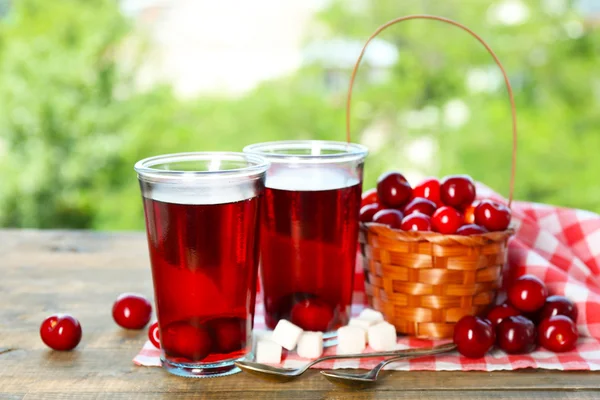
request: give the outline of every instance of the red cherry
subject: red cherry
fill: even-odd
[[[413,197],[419,197],[427,199],[433,201],[438,207],[443,205],[440,199],[440,183],[438,179],[433,177],[431,177],[424,180],[416,186],[413,190]]]
[[[379,202],[377,194],[377,190],[375,187],[364,192],[361,197],[361,207],[363,207],[370,204],[377,203]]]
[[[387,225],[393,229],[399,229],[401,226],[403,218],[403,214],[399,211],[394,209],[386,209],[379,211],[375,214],[373,218],[373,222],[382,224]]]
[[[55,350],[62,351],[66,351],[74,349],[80,342],[82,335],[82,330],[79,321],[73,316],[66,314],[55,314],[46,318],[42,323],[40,327],[40,335],[43,342],[49,347]]]
[[[192,361],[199,361],[205,358],[209,353],[212,345],[210,336],[208,330],[202,325],[189,321],[178,321],[168,325],[161,331],[161,344],[166,354],[173,357],[182,357]]]
[[[507,293],[510,304],[519,310],[525,312],[534,312],[543,307],[547,296],[547,290],[543,282],[537,277],[530,275],[524,275],[515,280],[508,290]]]
[[[543,320],[538,327],[538,336],[541,346],[553,352],[564,352],[572,350],[575,346],[579,336],[577,328],[574,322],[566,316],[562,315],[557,315]]]
[[[489,322],[473,316],[465,316],[458,321],[455,325],[453,339],[459,353],[468,358],[481,358],[487,353],[494,344],[495,340],[495,333],[493,327]]]
[[[577,322],[578,311],[575,305],[570,300],[565,297],[557,295],[553,295],[548,297],[539,315],[539,320],[541,320],[555,316],[559,315],[563,315],[569,317],[573,322]]]
[[[382,206],[380,204],[376,203],[371,203],[373,204],[368,204],[360,208],[359,217],[360,222],[372,222],[374,216],[378,211],[382,210]]]
[[[491,309],[487,315],[487,318],[491,323],[494,328],[499,325],[502,321],[504,319],[511,316],[516,316],[521,315],[519,311],[510,305],[505,303],[506,304],[498,305]]]
[[[511,219],[511,210],[506,206],[500,203],[489,200],[483,200],[475,209],[475,222],[480,225],[483,226],[490,231],[505,231],[509,224]]]
[[[475,224],[475,209],[480,202],[481,201],[477,200],[470,205],[465,208],[463,214],[463,223],[466,224]]]
[[[403,206],[410,200],[412,193],[412,189],[411,187],[403,175],[397,172],[388,172],[379,177],[377,185],[377,194],[381,203],[388,207],[398,208]]]
[[[156,321],[152,324],[151,324],[148,330],[148,337],[150,341],[156,348],[160,349],[160,342],[159,338],[160,338],[158,321]]]
[[[527,353],[533,351],[535,347],[536,332],[534,323],[523,316],[510,316],[503,319],[501,323],[497,327],[497,341],[500,348],[506,352],[512,354]]]
[[[416,212],[406,216],[402,221],[401,229],[405,231],[431,231],[431,219],[429,216]]]
[[[431,216],[435,211],[437,207],[434,201],[419,197],[415,197],[405,206],[404,211],[404,215],[410,214],[414,212],[419,212],[426,215]]]
[[[486,233],[488,232],[486,229],[478,225],[474,224],[467,224],[469,225],[464,225],[457,229],[456,234],[467,236]]]
[[[454,208],[446,206],[442,206],[436,210],[432,217],[432,226],[434,231],[444,234],[454,234],[462,224],[462,218],[459,212],[454,209]]]
[[[149,323],[152,311],[152,307],[149,301],[144,296],[133,293],[123,293],[118,297],[113,306],[112,312],[113,318],[118,325],[127,329],[141,329]]]
[[[476,194],[475,186],[472,178],[466,175],[452,175],[444,178],[441,183],[440,190],[440,196],[443,203],[458,209],[462,209],[469,205],[474,201]]]
[[[323,301],[316,298],[301,300],[293,306],[291,313],[291,322],[306,331],[319,331],[326,332],[334,318],[334,312],[330,305]]]
[[[217,348],[219,353],[223,353],[225,354],[240,350],[246,346],[246,320],[239,318],[219,318],[209,322],[209,326],[213,337],[213,341]]]

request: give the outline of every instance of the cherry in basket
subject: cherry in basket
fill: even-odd
[[[427,215],[416,212],[406,216],[402,221],[401,229],[405,231],[431,231],[431,218]]]
[[[393,229],[400,229],[402,224],[403,216],[402,212],[394,209],[385,209],[376,213],[373,218],[373,222],[374,222],[386,225]]]
[[[441,183],[440,190],[440,196],[443,203],[447,205],[461,210],[467,207],[475,200],[476,192],[475,186],[472,178],[466,175],[452,175],[444,178]]]
[[[432,216],[435,211],[437,207],[435,202],[432,201],[425,198],[419,197],[414,197],[404,208],[404,215],[408,215],[412,213],[417,212],[430,216]]]
[[[411,199],[412,193],[412,189],[410,185],[403,175],[397,172],[389,172],[381,175],[378,180],[377,185],[377,195],[381,203],[386,206],[392,208],[396,208],[403,207]]]
[[[381,205],[377,203],[373,203],[362,206],[359,212],[359,221],[364,223],[368,222],[372,222],[375,214],[383,209]]]
[[[361,207],[371,204],[380,202],[379,201],[377,194],[377,189],[373,188],[364,192],[361,197]]]
[[[438,179],[434,177],[431,177],[424,180],[413,188],[413,198],[424,198],[434,202],[438,208],[439,207],[443,206],[440,197],[440,183]]]
[[[459,212],[454,209],[454,208],[446,206],[442,206],[436,210],[432,217],[432,227],[434,231],[444,234],[454,234],[458,230],[462,223],[462,218]]]
[[[507,206],[491,200],[482,200],[477,206],[474,211],[475,222],[490,231],[505,231],[509,225],[511,218],[511,211]]]
[[[66,314],[55,314],[46,318],[42,323],[40,327],[40,335],[43,342],[49,347],[55,350],[62,351],[68,351],[74,349],[79,343],[82,336],[82,330],[79,321],[73,316]]]
[[[478,234],[482,234],[488,232],[486,229],[478,225],[474,224],[468,224],[460,227],[456,232],[456,234],[460,235],[467,236]]]

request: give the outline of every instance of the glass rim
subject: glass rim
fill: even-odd
[[[135,163],[134,170],[142,177],[183,178],[205,178],[247,176],[258,175],[267,171],[271,163],[265,158],[258,155],[241,152],[209,151],[203,152],[186,152],[166,154],[145,158]],[[153,168],[154,166],[172,163],[180,163],[200,161],[211,161],[209,160],[230,161],[246,161],[249,165],[241,168],[221,169],[198,171],[183,170],[173,169],[174,170]]]
[[[282,141],[275,141],[256,143],[244,147],[243,152],[247,154],[255,154],[263,157],[271,161],[312,162],[334,162],[347,161],[364,158],[368,155],[368,148],[361,144],[337,141],[317,140],[284,140]],[[314,149],[323,150],[339,150],[339,153],[317,154],[298,154],[279,152],[276,151],[295,150],[310,150]]]

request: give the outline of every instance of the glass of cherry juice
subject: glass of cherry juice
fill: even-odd
[[[267,326],[273,330],[280,319],[286,319],[306,330],[324,332],[325,339],[333,337],[337,328],[347,323],[350,315],[357,246],[358,224],[364,161],[368,151],[365,146],[340,142],[307,140],[303,141],[283,141],[254,144],[246,147],[244,153],[260,155],[272,163],[267,173],[265,195],[262,206],[261,227],[261,286],[264,293],[265,317]]]
[[[251,344],[259,253],[259,220],[264,189],[265,174],[269,164],[265,159],[258,156],[241,153],[200,152],[157,156],[139,161],[135,166],[142,192],[161,346],[161,359],[163,367],[173,374],[192,377],[221,376],[238,372],[234,362],[247,356],[251,349]]]

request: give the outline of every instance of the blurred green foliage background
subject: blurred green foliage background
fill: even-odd
[[[140,92],[133,83],[138,61],[118,62],[124,49],[133,54],[144,54],[144,43],[130,38],[134,28],[112,0],[21,0],[0,5],[0,227],[120,229],[143,229],[142,205],[133,166],[138,159],[162,153],[196,150],[240,150],[244,145],[260,141],[302,138],[344,140],[344,104],[350,68],[334,68],[319,60],[308,63],[291,76],[267,81],[239,98],[203,97],[191,100],[178,99],[168,85],[158,85]],[[417,13],[437,14],[462,22],[484,37],[502,60],[514,85],[520,128],[516,198],[600,211],[600,186],[598,182],[600,139],[600,34],[596,21],[581,13],[574,2],[565,1],[562,9],[549,9],[543,1],[526,1],[530,17],[522,24],[493,24],[485,17],[494,1],[406,1],[388,0],[354,1],[336,0],[318,14],[306,40],[307,44],[334,39],[356,40],[361,45],[377,26],[395,17]],[[411,170],[423,175],[468,173],[502,193],[507,194],[511,145],[510,116],[505,88],[499,82],[490,57],[479,43],[454,27],[429,21],[409,21],[386,30],[380,37],[398,49],[398,60],[388,68],[363,63],[354,93],[353,136],[372,148],[366,166],[365,187],[371,187],[380,173],[388,169]],[[431,155],[424,161],[414,157],[424,146]],[[450,111],[469,116],[458,123]]]

